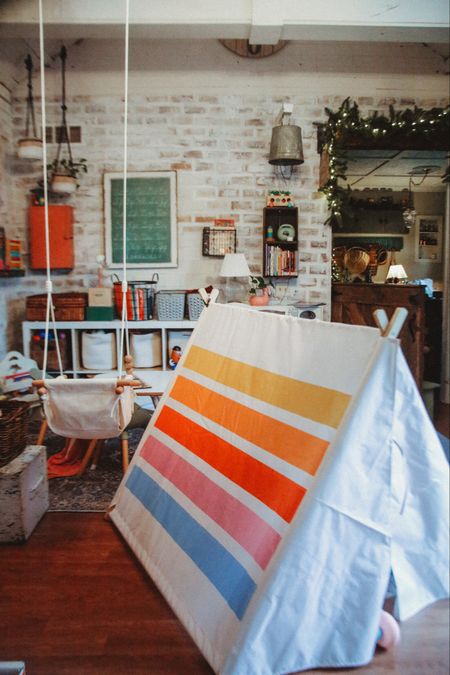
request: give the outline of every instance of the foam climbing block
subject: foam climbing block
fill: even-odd
[[[49,504],[49,498],[47,476],[46,451],[44,446],[36,446],[28,445],[22,453],[8,464],[0,468],[0,542],[7,543],[19,542],[27,540],[48,508]]]

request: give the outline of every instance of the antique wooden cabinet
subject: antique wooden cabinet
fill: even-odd
[[[389,318],[397,307],[405,307],[408,311],[408,316],[399,336],[404,354],[418,386],[420,388],[423,380],[424,360],[425,312],[425,290],[423,286],[414,285],[359,283],[333,283],[332,288],[332,321],[357,325],[376,326],[373,316],[374,309],[384,308]]]
[[[56,270],[71,270],[74,266],[73,208],[69,205],[49,205],[48,210],[49,224],[50,268]],[[30,259],[30,268],[34,270],[46,270],[45,216],[45,210],[43,206],[29,206]]]

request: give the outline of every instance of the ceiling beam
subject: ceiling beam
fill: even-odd
[[[360,2],[353,0],[313,0],[280,0],[276,3],[262,0],[166,0],[160,3],[151,3],[146,0],[130,0],[130,26],[135,37],[154,38],[191,38],[200,39],[223,38],[248,39],[253,44],[275,44],[279,39],[298,40],[390,41],[448,43],[449,9],[447,0],[376,0]],[[45,0],[44,6],[46,35],[51,38],[108,38],[122,36],[125,10],[124,0]],[[3,0],[0,4],[0,37],[36,37],[38,18],[36,0]]]

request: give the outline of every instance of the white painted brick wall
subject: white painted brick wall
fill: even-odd
[[[271,128],[285,97],[265,91],[234,92],[230,89],[209,96],[202,90],[185,95],[154,95],[133,93],[129,98],[128,165],[130,171],[175,170],[177,174],[177,194],[179,265],[177,269],[159,270],[161,288],[194,288],[210,284],[219,285],[220,259],[203,257],[201,253],[202,228],[217,218],[235,218],[239,250],[246,253],[252,271],[260,274],[262,261],[262,219],[266,190],[282,186],[268,162]],[[56,291],[82,289],[94,283],[97,255],[104,252],[103,172],[122,170],[122,145],[123,104],[121,95],[69,95],[68,118],[70,124],[82,126],[83,144],[73,146],[74,158],[87,157],[89,173],[81,178],[81,186],[72,201],[75,207],[75,268],[70,274],[54,278]],[[286,187],[292,191],[299,209],[299,278],[289,281],[287,298],[330,303],[330,230],[322,224],[326,217],[326,203],[317,193],[319,164],[314,123],[325,120],[325,105],[335,110],[345,97],[340,95],[294,95],[291,90],[290,100],[294,105],[294,122],[301,124],[304,143],[305,163],[297,169]],[[12,110],[3,101],[0,113],[3,131],[0,163],[1,201],[7,191],[8,205],[0,204],[0,213],[8,227],[21,235],[28,247],[27,226],[28,192],[39,176],[39,170],[28,163],[9,160],[13,141],[20,137],[24,126],[25,104],[23,96],[13,99]],[[7,315],[11,320],[7,338],[0,341],[0,355],[9,347],[20,347],[20,323],[24,310],[24,296],[44,291],[44,276],[31,272],[23,279],[1,281],[3,293],[0,308],[0,323],[4,337]],[[426,107],[444,104],[441,99],[411,100],[404,97],[357,97],[363,115],[374,109],[384,110],[391,102],[397,107],[419,105]],[[57,99],[47,101],[47,124],[58,125],[60,118]],[[129,270],[129,280],[150,278],[154,270]],[[49,146],[49,159],[54,158],[55,146]]]

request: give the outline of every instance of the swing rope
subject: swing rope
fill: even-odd
[[[128,139],[128,69],[129,47],[129,0],[125,0],[126,9],[125,24],[125,46],[124,85],[124,127],[123,150],[123,222],[122,226],[123,246],[123,269],[122,292],[122,306],[120,336],[119,359],[119,376],[121,379],[123,374],[124,352],[124,346],[126,355],[130,354],[128,327],[127,293],[128,289],[127,276],[127,161]]]
[[[60,374],[63,377],[63,368],[57,333],[53,303],[52,298],[52,285],[50,267],[50,246],[49,227],[48,194],[47,157],[46,130],[45,79],[44,31],[42,0],[39,0],[39,30],[40,46],[41,106],[42,110],[41,117],[42,130],[43,166],[44,208],[45,238],[46,262],[46,290],[47,296],[44,347],[44,353],[42,369],[42,379],[44,379],[47,367],[50,318],[51,317]]]
[[[51,320],[55,343],[60,374],[64,376],[62,361],[57,331],[52,295],[53,288],[51,279],[49,222],[47,161],[45,75],[44,32],[44,26],[42,0],[38,0],[39,12],[40,69],[41,106],[42,110],[41,119],[43,147],[43,180],[44,202],[45,243],[46,259],[46,292],[47,296],[43,363],[42,368],[42,377],[44,381],[47,368],[50,321]],[[129,44],[129,0],[125,0],[126,11],[125,26],[125,83],[124,106],[123,193],[123,268],[121,325],[120,331],[119,381],[123,376],[124,344],[126,355],[130,354],[128,330],[127,295],[128,286],[127,281],[127,254],[126,243],[127,221],[127,180],[128,112],[128,66]],[[63,76],[63,106],[65,105],[65,80]],[[60,54],[64,67],[65,50]],[[65,112],[63,107],[63,117]]]

